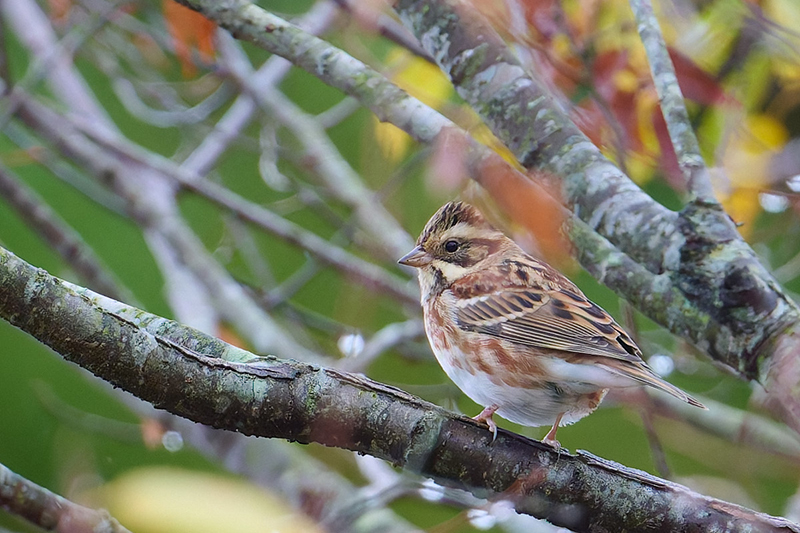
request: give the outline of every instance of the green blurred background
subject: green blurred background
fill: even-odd
[[[262,498],[270,489],[251,491],[252,482],[187,446],[168,452],[162,444],[159,428],[121,404],[118,393],[5,322],[0,324],[0,462],[19,474],[58,493],[92,505],[106,506],[118,517],[154,512],[160,525],[141,525],[137,531],[179,531],[197,526],[164,519],[165,513],[190,514],[204,507],[225,507],[222,495],[229,491],[236,503],[275,513],[286,512],[279,493],[273,510]],[[77,50],[75,64],[97,100],[127,138],[148,150],[181,161],[229,108],[232,97],[200,123],[160,127],[130,113],[113,87],[114,76],[157,74],[150,82],[172,85],[186,106],[207,98],[225,77],[199,60],[190,74],[168,47],[142,71],[125,64],[98,67],[99,59],[117,56],[105,31],[125,39],[146,64],[146,50],[169,41],[162,3],[151,1],[122,3],[119,8],[142,26],[133,30],[114,28],[111,21],[86,37]],[[147,312],[175,318],[164,292],[164,278],[136,221],[96,202],[40,163],[36,150],[20,145],[18,129],[37,135],[12,114],[0,139],[0,160],[75,230]],[[784,514],[798,484],[798,459],[720,437],[677,420],[654,415],[652,428],[673,478],[700,491],[773,514]],[[271,121],[262,114],[231,144],[209,178],[409,280],[408,274],[353,241],[349,207],[333,200],[293,153],[299,142],[278,124],[276,166],[290,181],[289,191],[268,187],[259,175],[259,130]],[[368,112],[360,108],[326,131],[341,154],[413,237],[439,205],[456,196],[483,197],[464,183],[446,188],[429,171],[430,147],[392,145]],[[342,358],[336,343],[346,333],[369,337],[390,323],[421,317],[420,313],[327,268],[311,266],[313,273],[288,300],[272,310],[287,323],[298,319],[305,331],[304,342],[335,359]],[[178,197],[181,214],[209,251],[237,280],[259,292],[277,288],[310,262],[305,253],[257,229],[247,227],[210,201],[182,191]],[[772,268],[786,264],[800,252],[794,195],[781,193],[785,186],[766,177],[751,183],[730,182],[726,198],[749,241]],[[730,76],[704,88],[729,90],[739,98],[736,110],[749,138],[764,131],[778,139],[761,151],[775,154],[800,133],[797,115],[798,91],[789,89],[799,70],[784,76],[785,58],[764,45],[739,61],[768,73],[759,95],[744,93]],[[562,445],[571,450],[578,448],[661,476],[640,412],[611,397],[595,414],[558,433]],[[646,355],[667,354],[676,368],[668,379],[691,393],[747,411],[752,387],[723,371],[636,312],[626,326],[636,328]],[[380,355],[366,370],[367,375],[472,416],[480,411],[451,385],[432,357],[423,338],[418,337]],[[4,198],[0,198],[0,244],[30,263],[64,279],[83,284],[67,262],[28,225]],[[395,512],[419,527],[458,531],[475,530],[459,506],[427,502],[412,492],[389,502]],[[327,38],[373,64],[390,61],[397,47],[354,19],[337,17]],[[4,50],[12,83],[27,78],[26,91],[58,109],[43,73],[30,82],[33,58],[17,37],[15,25],[5,22]],[[315,115],[342,101],[342,94],[295,68],[278,87],[306,112]],[[682,194],[658,168],[658,156],[651,153],[647,169],[635,162],[638,152],[631,154],[630,169],[645,190],[668,207],[680,208]],[[59,38],[86,31],[94,20],[86,3],[39,3]],[[730,127],[717,103],[691,106],[706,151],[718,155],[724,128]],[[367,482],[354,457],[340,450],[292,445],[360,486]],[[569,273],[587,295],[622,321],[626,311],[615,295],[574,266]],[[696,8],[697,24],[713,25],[722,12],[741,13],[741,3],[717,1]],[[262,7],[288,16],[307,12],[312,2],[259,2]],[[440,107],[453,117],[467,114],[455,93],[445,88]],[[0,511],[0,526],[17,531],[35,530]],[[781,209],[764,209],[764,190],[787,200]],[[244,51],[256,67],[270,55],[245,43]],[[540,439],[546,428],[522,428],[502,421],[501,426]],[[218,334],[246,345],[232,324],[220,324]],[[328,205],[324,210],[305,202],[298,191],[311,192]],[[690,22],[666,18],[668,37]],[[72,167],[91,189],[102,188],[78,166]],[[617,14],[621,3],[610,2],[599,21]],[[789,275],[783,280],[789,290],[800,290],[798,277]],[[264,259],[265,270],[253,269],[252,250]],[[306,519],[294,515],[286,523],[303,530]],[[407,66],[385,66],[398,79]],[[242,232],[253,246],[251,253],[241,249]],[[567,17],[582,2],[564,2]],[[420,89],[442,83],[416,78]],[[204,504],[203,493],[217,494],[216,503]],[[158,488],[169,488],[162,497],[147,499]],[[598,28],[598,43],[612,30]],[[60,8],[69,12],[59,20],[54,13]],[[156,505],[177,498],[161,511]],[[646,136],[640,151],[647,155]],[[207,531],[218,527],[208,520]]]

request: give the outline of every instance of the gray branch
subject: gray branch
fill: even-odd
[[[678,80],[650,0],[631,0],[631,5],[637,21],[637,27],[649,61],[652,76],[673,148],[693,201],[711,204],[717,204],[708,170],[700,152],[700,148],[685,106]]]
[[[106,512],[92,509],[79,505],[48,490],[26,479],[0,464],[0,508],[22,518],[46,531],[92,531],[98,533],[131,533]]]

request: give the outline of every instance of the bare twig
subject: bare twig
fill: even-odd
[[[255,116],[257,106],[250,93],[240,95],[212,130],[182,164],[186,169],[201,176],[206,175],[229,145]],[[314,36],[321,33],[328,27],[337,11],[332,3],[324,0],[318,2],[297,21],[298,26]],[[276,56],[266,61],[252,76],[251,80],[256,92],[262,88],[275,86],[288,72],[292,64],[282,57]]]
[[[414,35],[409,32],[406,28],[382,12],[377,12],[368,14],[369,21],[366,25],[374,25],[380,34],[396,44],[404,48],[413,54],[430,62],[434,62],[430,56],[420,45]],[[351,0],[332,0],[343,10],[351,14],[356,14],[356,21],[362,19],[358,15],[360,9],[370,10],[382,7],[381,4],[363,3],[365,7],[359,4],[355,10]]]
[[[655,408],[655,414],[676,419],[689,424],[707,433],[718,436],[728,442],[742,443],[757,449],[787,457],[795,461],[800,461],[800,438],[784,425],[757,414],[743,411],[705,397],[701,400],[710,408],[700,413],[691,412],[664,395],[650,395],[650,400]]]
[[[697,201],[710,205],[717,204],[708,170],[700,152],[700,148],[685,106],[678,80],[650,0],[629,0],[636,18],[638,31],[647,54],[652,76],[659,98],[662,111],[677,159],[693,201]]]
[[[30,72],[28,78],[38,78],[39,73],[45,76],[49,86],[64,105],[89,121],[97,135],[106,138],[112,138],[121,135],[115,124],[107,115],[71,61],[70,47],[57,47],[57,36],[39,6],[28,0],[2,4],[9,19],[13,21],[31,54],[47,67]],[[173,253],[153,231],[153,227],[145,229],[144,233],[153,254],[161,265],[170,264],[179,268],[164,271],[170,296],[181,295],[192,295],[195,305],[206,291],[184,265],[175,262]],[[161,209],[161,215],[168,211],[176,212],[175,202],[170,203],[168,194],[161,195],[165,190],[164,185],[154,175],[140,175],[129,187],[141,186],[140,193],[134,196],[151,210]],[[218,317],[207,314],[200,315],[200,311],[209,309],[209,306],[199,306],[183,307],[184,299],[172,300],[175,311],[191,310],[191,316],[181,315],[188,321],[206,327],[216,323]],[[13,90],[10,108],[15,110],[27,96],[23,85],[17,84]],[[114,4],[106,2],[99,11],[98,23],[105,23],[105,15],[116,9]],[[153,202],[144,200],[148,195]],[[182,283],[182,288],[175,288]],[[162,253],[168,254],[159,258]],[[265,325],[269,329],[268,321]]]
[[[147,123],[160,127],[172,127],[196,124],[201,122],[221,107],[226,105],[233,92],[232,87],[228,84],[222,84],[211,94],[197,104],[189,107],[174,105],[175,109],[157,109],[150,106],[141,99],[133,83],[125,78],[118,78],[113,81],[112,86],[119,100],[130,114]]]
[[[71,58],[73,52],[87,36],[75,32],[66,46],[58,40],[45,14],[34,0],[21,0],[13,2],[0,2],[4,19],[14,26],[16,35],[23,39],[23,44],[28,48],[35,59],[30,70],[21,83],[16,85],[14,92],[18,89],[22,89],[44,77],[52,91],[74,111],[97,121],[97,127],[110,131],[118,131],[114,124],[93,96],[86,83],[73,67]],[[106,22],[104,17],[110,11],[99,13],[94,31]],[[6,112],[13,112],[15,101],[12,93],[11,108]]]
[[[121,525],[105,511],[94,510],[74,503],[22,477],[0,463],[0,507],[47,531],[93,531],[111,533],[131,533]]]
[[[155,154],[150,154],[147,158],[132,146],[125,147],[116,145],[112,148],[127,156],[149,165],[173,179],[188,189],[228,209],[241,218],[285,240],[302,248],[323,262],[357,279],[366,285],[384,290],[410,303],[419,301],[415,291],[409,288],[408,284],[373,264],[363,260],[330,243],[326,240],[274,213],[237,195],[228,189],[207,180],[201,180]]]
[[[323,129],[328,129],[337,125],[356,111],[361,108],[361,103],[357,100],[351,97],[346,97],[335,105],[323,112],[317,115],[315,119]]]
[[[52,173],[56,177],[97,204],[110,212],[120,216],[125,216],[125,201],[111,192],[100,184],[83,173],[48,147],[43,145],[40,139],[18,122],[12,121],[3,128],[4,134],[21,149],[27,153],[34,154],[37,162]]]
[[[375,358],[396,345],[418,337],[424,334],[423,323],[419,320],[408,320],[410,321],[389,324],[374,334],[370,339],[365,342],[363,350],[352,357],[344,359],[337,366],[342,370],[353,372],[359,372],[364,371]]]
[[[243,53],[229,36],[220,39],[220,50],[233,77],[254,99],[283,125],[291,130],[298,141],[302,144],[307,165],[324,181],[327,188],[335,197],[349,206],[354,210],[359,229],[367,234],[386,251],[385,258],[397,259],[413,246],[413,240],[380,203],[375,192],[366,187],[358,175],[344,159],[319,124],[280,92],[263,87],[255,86],[250,80],[252,74]]]
[[[197,237],[174,212],[174,199],[168,188],[173,186],[166,177],[133,159],[122,158],[123,152],[108,151],[87,138],[66,118],[25,98],[20,107],[23,116],[44,136],[48,138],[66,155],[81,163],[91,173],[103,180],[111,182],[117,193],[129,200],[128,213],[146,229],[157,230],[170,244],[170,249],[206,288],[210,297],[223,316],[236,326],[260,352],[292,353],[301,358],[320,360],[322,356],[304,348],[286,334],[283,330],[210,255]],[[89,124],[85,126],[97,138],[111,144],[122,143],[117,135],[106,135]],[[138,173],[139,180],[125,179],[133,173]],[[146,195],[141,189],[147,189]]]
[[[20,215],[81,277],[86,283],[97,291],[116,299],[121,299],[136,304],[136,300],[132,293],[118,281],[113,274],[76,231],[72,228],[28,187],[6,167],[0,164],[0,195],[15,208]]]
[[[63,117],[43,108],[39,108],[30,116],[43,124],[52,122],[49,133],[55,142],[83,150],[83,157],[88,157],[92,148],[82,146],[74,135],[82,133],[89,135],[93,141],[99,143],[117,157],[121,157],[146,166],[181,185],[229,209],[242,219],[254,224],[287,241],[309,251],[315,257],[370,286],[386,291],[409,303],[415,303],[419,300],[416,292],[405,282],[389,274],[379,267],[353,255],[295,224],[259,206],[212,182],[202,180],[163,157],[118,139],[111,139],[96,135],[92,128],[77,117]],[[64,124],[65,128],[54,128],[53,124]]]

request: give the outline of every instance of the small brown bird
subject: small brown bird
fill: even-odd
[[[647,385],[666,392],[694,406],[705,408],[702,404],[655,374],[642,359],[640,349],[606,311],[587,299],[577,286],[547,264],[528,255],[510,239],[490,225],[475,207],[461,202],[451,202],[440,208],[432,217],[417,240],[417,246],[398,262],[418,269],[426,333],[435,356],[446,373],[466,395],[485,408],[475,419],[486,423],[496,436],[496,425],[492,419],[494,412],[511,421],[528,426],[553,425],[543,441],[557,448],[556,432],[559,426],[573,423],[595,410],[609,389]]]

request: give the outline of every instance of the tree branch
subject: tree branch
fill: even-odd
[[[163,157],[120,139],[109,139],[99,135],[77,117],[63,116],[32,101],[25,99],[22,108],[29,123],[73,158],[88,162],[87,167],[94,170],[99,178],[107,177],[111,169],[121,166],[113,162],[119,159],[135,162],[229,210],[242,219],[284,240],[309,252],[313,257],[370,287],[384,291],[408,303],[418,303],[418,292],[408,286],[405,281],[327,241],[317,235],[213,182],[209,181]],[[93,146],[85,141],[100,145]]]
[[[13,472],[0,463],[0,507],[47,531],[90,531],[100,533],[131,533],[106,512],[92,509],[79,505],[48,490],[28,480]]]
[[[4,165],[0,164],[0,196],[17,210],[21,218],[45,240],[81,277],[85,282],[100,292],[116,299],[122,299],[135,304],[133,294],[123,286],[97,255],[92,248],[85,243],[80,234],[71,227],[32,190],[28,187]]]
[[[395,260],[413,247],[414,241],[378,200],[376,193],[366,187],[358,175],[340,154],[319,123],[311,116],[305,113],[288,98],[274,88],[256,86],[253,82],[254,75],[245,56],[232,39],[220,41],[220,49],[232,78],[255,100],[258,105],[268,111],[270,116],[291,131],[302,147],[299,156],[307,160],[306,165],[323,180],[329,192],[352,209],[358,222],[358,227],[385,251],[382,255]]]
[[[214,166],[233,140],[237,138],[254,117],[257,106],[250,94],[244,93],[239,95],[222,117],[208,134],[204,136],[201,142],[184,161],[181,166],[187,170],[200,176],[205,176]],[[328,2],[318,2],[296,22],[299,27],[311,34],[315,35],[325,30],[332,21],[337,10],[333,4]],[[251,77],[252,84],[258,88],[277,86],[292,66],[290,62],[279,56],[274,56],[267,60]]]
[[[490,431],[476,423],[396,389],[359,376],[290,360],[253,356],[250,364],[221,359],[193,349],[211,347],[210,353],[247,353],[201,335],[199,344],[184,345],[146,330],[116,312],[109,311],[42,270],[34,268],[7,251],[0,249],[0,316],[98,376],[160,408],[206,425],[253,435],[324,444],[369,454],[448,486],[462,487],[482,497],[511,500],[517,510],[578,531],[633,531],[713,529],[732,531],[800,531],[790,522],[699,495],[687,488],[582,452],[574,456],[502,430],[494,443]],[[148,319],[162,328],[169,320]]]
[[[717,204],[708,170],[702,157],[697,139],[693,129],[673,65],[650,0],[631,0],[630,3],[637,21],[637,28],[648,58],[652,77],[659,99],[661,109],[676,156],[691,196],[691,201],[711,205]]]

